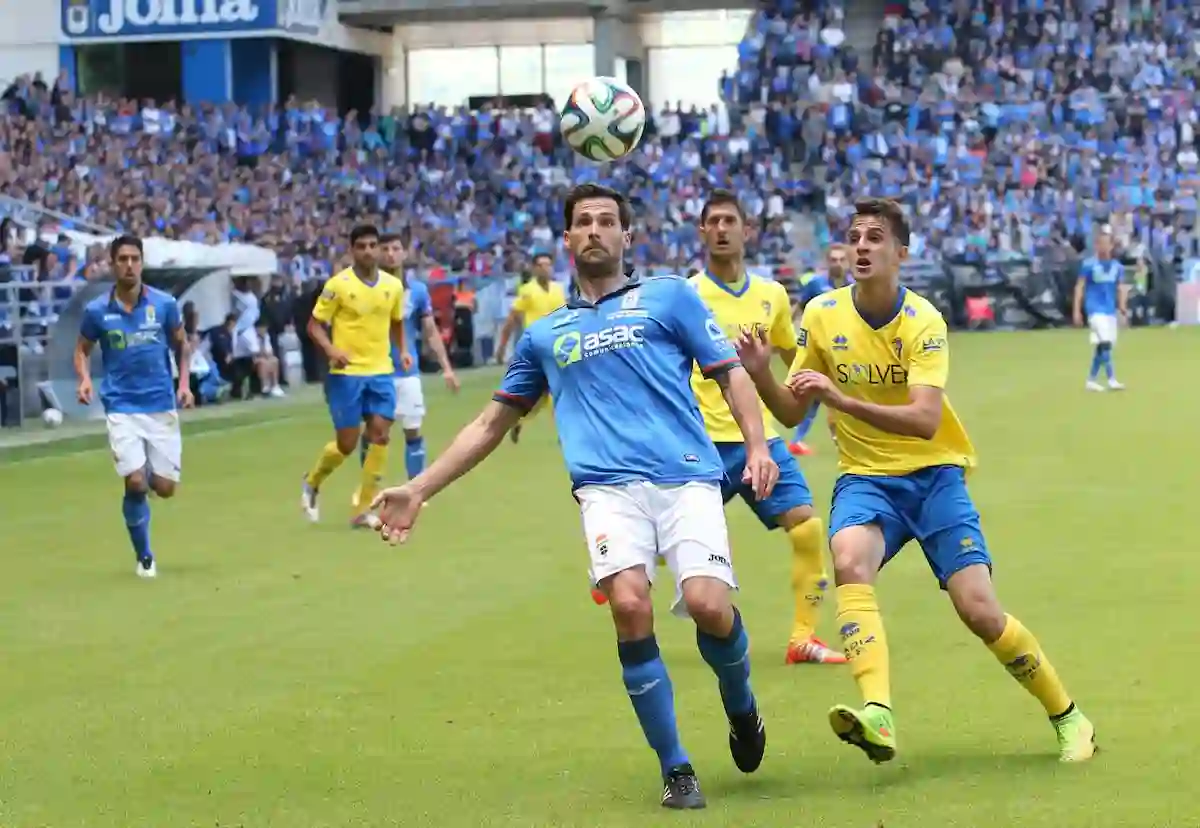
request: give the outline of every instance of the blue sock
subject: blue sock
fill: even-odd
[[[407,475],[410,480],[414,478],[424,470],[426,461],[426,450],[424,436],[418,436],[414,438],[406,438],[405,453],[405,460]]]
[[[1107,379],[1111,381],[1115,378],[1115,368],[1113,360],[1112,346],[1107,344],[1104,348],[1103,360],[1104,364],[1104,369],[1106,373]]]
[[[664,778],[671,768],[688,763],[689,759],[681,744],[677,728],[672,685],[664,663],[661,658],[656,638],[652,635],[644,639],[618,643],[618,653],[622,668],[622,677],[631,701],[648,743],[658,756]]]
[[[796,428],[792,442],[803,442],[807,436],[811,428],[817,417],[819,407],[819,403],[813,403],[809,408],[804,418]]]
[[[734,619],[732,629],[727,637],[720,638],[697,629],[697,644],[701,655],[717,675],[722,701],[728,715],[738,715],[748,713],[754,706],[754,699],[750,684],[750,665],[748,653],[748,640],[739,611],[734,607]]]
[[[138,561],[153,560],[149,539],[150,510],[146,492],[132,493],[127,491],[124,496],[122,507],[123,514],[133,548],[137,557]]]
[[[1105,355],[1102,346],[1098,345],[1095,347],[1089,375],[1089,380],[1095,380],[1098,376],[1101,369],[1105,361]]]

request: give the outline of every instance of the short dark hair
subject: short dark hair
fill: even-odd
[[[549,253],[545,252],[539,252],[534,254],[531,260],[531,264],[536,265],[540,260],[545,259],[553,263],[553,257]]]
[[[109,253],[110,261],[115,262],[117,258],[119,249],[126,246],[131,246],[136,248],[140,255],[144,255],[144,246],[142,240],[138,237],[131,234],[122,234],[113,239],[110,243],[109,248]]]
[[[908,247],[910,239],[910,229],[902,207],[899,203],[891,199],[883,198],[869,198],[857,201],[855,205],[855,216],[876,216],[882,218],[887,224],[894,238],[903,246]]]
[[[401,242],[402,240],[398,233],[386,232],[379,236],[379,245],[385,245],[394,242]]]
[[[564,205],[564,217],[565,227],[570,228],[573,222],[574,208],[578,202],[589,199],[611,199],[617,204],[619,221],[622,229],[628,229],[632,223],[632,210],[628,201],[624,196],[615,190],[604,186],[592,183],[584,183],[573,188],[568,192]]]
[[[349,237],[350,246],[354,246],[362,238],[374,237],[377,241],[381,241],[381,234],[375,226],[367,224],[362,224],[354,227],[351,231]]]
[[[700,216],[701,225],[705,223],[711,208],[728,205],[735,208],[741,220],[745,222],[747,215],[736,194],[730,190],[718,188],[712,191],[703,206]]]

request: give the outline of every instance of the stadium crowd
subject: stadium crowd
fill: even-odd
[[[895,196],[909,206],[915,225],[914,254],[978,257],[1002,251],[1030,255],[1049,245],[1069,243],[1078,249],[1099,224],[1110,224],[1125,250],[1175,261],[1197,255],[1195,219],[1200,170],[1196,133],[1200,104],[1196,91],[1200,57],[1200,5],[1183,0],[916,0],[890,7],[870,56],[848,49],[838,0],[775,0],[764,4],[739,51],[739,66],[722,84],[725,100],[769,106],[768,135],[775,145],[793,145],[788,157],[802,158],[808,180],[823,200],[822,216],[834,236],[843,231],[856,194]]]
[[[706,110],[666,107],[652,116],[642,148],[630,162],[599,167],[576,159],[562,143],[549,102],[531,110],[417,107],[411,112],[338,114],[316,103],[287,102],[269,110],[73,96],[65,78],[20,77],[4,91],[0,109],[0,191],[94,224],[142,234],[206,242],[247,241],[274,247],[288,282],[302,284],[328,276],[344,261],[346,231],[356,221],[369,221],[406,238],[413,266],[485,277],[523,272],[534,253],[556,248],[562,192],[581,180],[601,180],[630,192],[640,210],[632,264],[683,271],[699,263],[695,217],[707,188],[732,185],[763,226],[752,255],[754,265],[811,265],[814,251],[796,249],[795,216],[806,211],[816,219],[818,243],[841,234],[855,195],[889,195],[908,204],[914,221],[913,255],[925,257],[1038,253],[1055,244],[1082,247],[1097,223],[1110,224],[1127,254],[1179,261],[1199,254],[1195,225],[1200,156],[1197,143],[1200,6],[1183,0],[917,0],[888,6],[872,51],[861,53],[848,44],[842,0],[764,0],[738,48],[738,64],[720,80],[721,104]],[[62,237],[26,251],[8,224],[0,228],[0,261],[32,263],[34,281],[87,280],[104,274],[103,251],[74,251]],[[72,291],[62,287],[37,294],[26,315],[50,318]],[[14,323],[0,314],[0,333]]]

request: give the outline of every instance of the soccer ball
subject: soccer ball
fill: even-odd
[[[630,153],[639,144],[646,122],[645,108],[638,94],[625,83],[610,77],[595,77],[580,84],[573,89],[561,113],[560,128],[565,139],[575,152],[592,161],[599,162],[613,161]]]
[[[53,408],[48,408],[43,410],[42,415],[42,419],[46,427],[53,429],[59,427],[63,422],[63,414],[60,410]]]

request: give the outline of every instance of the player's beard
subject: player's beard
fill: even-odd
[[[580,279],[589,280],[597,280],[611,278],[621,274],[621,256],[613,254],[603,247],[597,245],[587,248],[575,257],[575,265],[577,273]],[[586,256],[585,252],[599,250],[606,254],[602,257],[596,256]]]

